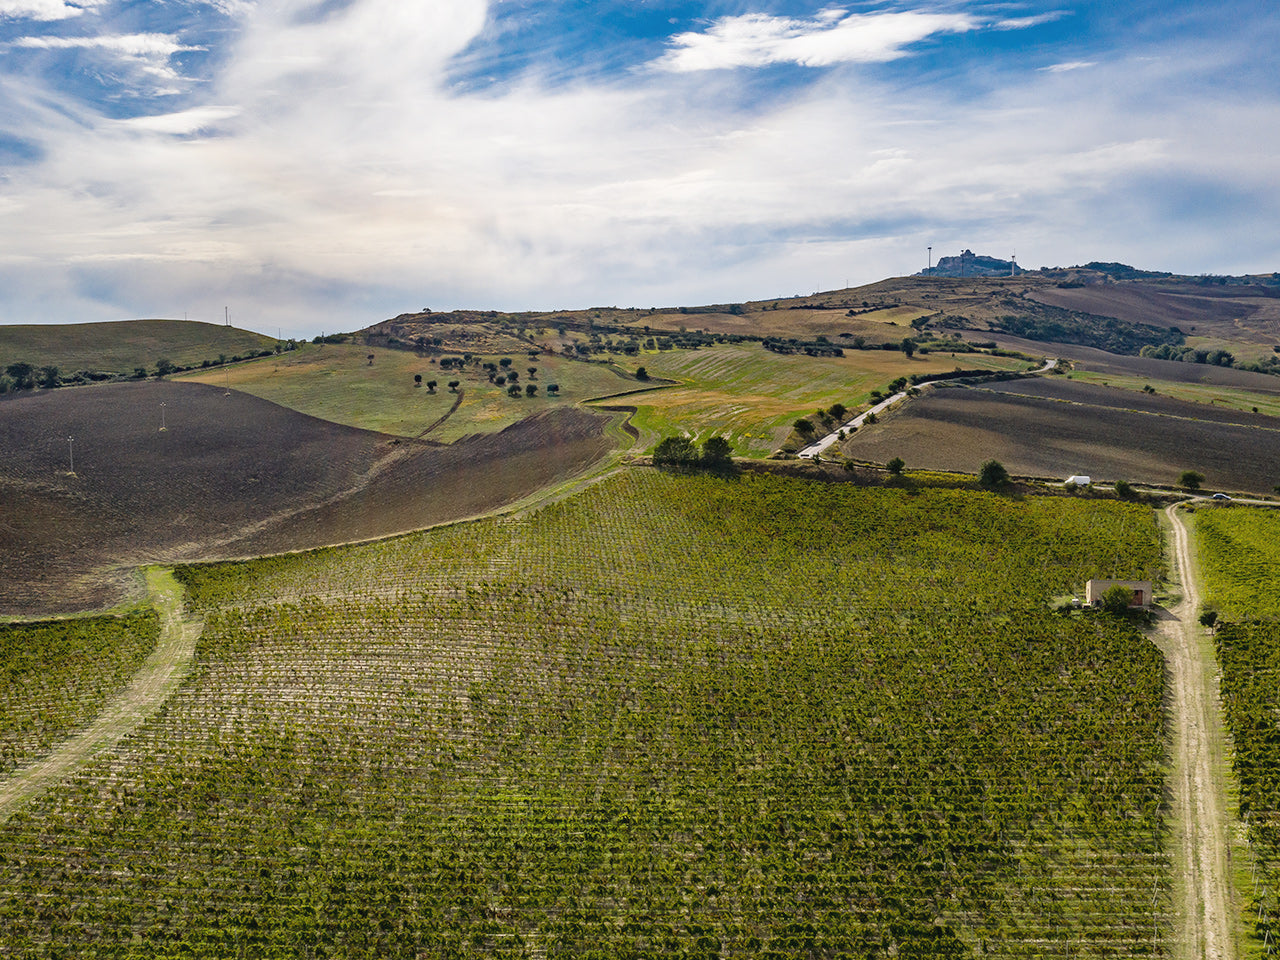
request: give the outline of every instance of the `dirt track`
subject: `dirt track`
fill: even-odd
[[[110,701],[96,720],[82,732],[56,747],[49,755],[18,770],[0,784],[0,823],[36,796],[70,776],[100,753],[116,745],[156,712],[179,684],[190,666],[202,627],[201,622],[182,620],[182,589],[169,569],[149,569],[147,573],[148,589],[161,617],[161,633],[156,648],[125,688]]]
[[[1235,960],[1237,953],[1231,902],[1226,790],[1224,780],[1226,746],[1218,695],[1217,668],[1213,648],[1196,619],[1200,601],[1187,531],[1175,505],[1165,510],[1170,522],[1176,575],[1182,584],[1182,599],[1160,619],[1156,641],[1165,657],[1170,680],[1173,733],[1172,787],[1175,824],[1175,905],[1178,925],[1174,934],[1173,957],[1218,960]]]

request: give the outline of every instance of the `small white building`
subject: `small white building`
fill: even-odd
[[[1068,477],[1064,482],[1065,484],[1069,484],[1077,486],[1089,486],[1091,483],[1091,477],[1084,475],[1074,475]]]
[[[1129,604],[1130,608],[1148,610],[1151,606],[1153,595],[1153,581],[1106,580],[1098,579],[1088,581],[1086,585],[1086,602],[1091,605],[1099,605],[1105,592],[1113,586],[1121,586],[1132,590],[1133,594]]]

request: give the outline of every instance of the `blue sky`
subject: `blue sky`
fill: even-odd
[[[721,302],[812,292],[909,273],[965,247],[1034,267],[1110,259],[1192,274],[1280,271],[1280,72],[1274,68],[1280,21],[1267,2],[1119,2],[865,3],[461,0],[0,0],[0,322],[63,322],[161,316],[221,320],[226,305],[241,326],[303,335],[356,328],[418,307],[524,309]]]

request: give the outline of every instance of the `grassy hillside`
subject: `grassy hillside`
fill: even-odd
[[[306,344],[291,352],[226,369],[194,371],[175,379],[231,387],[312,416],[344,425],[400,436],[449,442],[474,434],[495,433],[523,419],[585,399],[640,386],[604,364],[578,362],[545,354],[531,359],[526,351],[487,355],[461,369],[442,369],[436,356],[421,356],[409,351],[349,344]],[[480,362],[498,362],[509,357],[520,391],[520,397],[509,396],[509,385],[492,383]],[[557,385],[557,396],[549,395],[548,386]],[[526,392],[529,384],[536,388],[532,397]],[[447,385],[457,379],[457,393]],[[415,385],[415,376],[422,376],[422,386]],[[434,392],[427,386],[436,381]]]
[[[278,341],[263,335],[231,327],[195,321],[151,319],[97,323],[34,325],[0,325],[0,372],[11,363],[24,362],[36,366],[57,366],[65,377],[82,370],[103,373],[131,374],[139,367],[154,371],[157,360],[164,358],[179,366],[198,366],[205,360],[216,361],[222,354],[228,358],[274,348]]]
[[[1045,601],[1097,573],[1139,576],[1160,562],[1151,512],[1116,504],[1010,500],[951,491],[900,492],[749,477],[730,482],[631,470],[526,517],[487,520],[382,543],[182,572],[205,628],[192,675],[159,716],[118,750],[0,827],[0,882],[7,944],[25,955],[173,956],[920,957],[1150,957],[1164,949],[1168,888],[1163,819],[1162,661],[1154,647],[1125,621],[1050,614]]]

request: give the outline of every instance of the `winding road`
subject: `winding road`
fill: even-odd
[[[1175,903],[1177,926],[1173,940],[1174,957],[1190,960],[1235,960],[1237,954],[1232,909],[1228,824],[1230,815],[1226,797],[1227,748],[1218,696],[1218,672],[1213,645],[1197,621],[1200,597],[1188,533],[1176,504],[1165,509],[1170,525],[1174,570],[1183,590],[1181,600],[1170,610],[1162,612],[1155,638],[1168,669],[1172,712],[1173,766],[1171,777],[1175,838],[1172,854],[1175,873]]]

